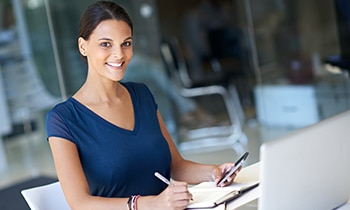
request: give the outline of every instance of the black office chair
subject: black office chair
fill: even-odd
[[[212,60],[216,60],[217,64],[216,67],[216,71],[222,71],[225,76],[230,78],[235,77],[241,77],[245,76],[246,72],[244,68],[243,69],[244,64],[243,63],[244,51],[241,45],[241,34],[239,30],[229,27],[221,27],[219,28],[215,28],[208,31],[207,36],[208,44],[210,49],[210,53],[209,58]]]
[[[239,111],[243,116],[243,113],[235,86],[227,82],[227,78],[223,78],[219,76],[204,77],[202,80],[196,81],[191,78],[183,56],[180,50],[178,41],[174,37],[167,40],[163,40],[160,45],[160,49],[162,57],[174,86],[177,87],[181,95],[185,97],[192,98],[202,96],[218,95],[222,97],[230,120],[230,125],[214,126],[189,130],[187,137],[187,141],[180,142],[178,146],[180,150],[184,151],[189,150],[203,149],[210,150],[216,150],[222,148],[227,148],[227,146],[231,146],[237,153],[242,153],[243,149],[243,144],[246,144],[247,138],[243,132],[241,127],[241,123],[239,117]]]

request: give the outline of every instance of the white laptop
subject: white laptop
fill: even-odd
[[[258,204],[258,210],[324,210],[334,209],[346,204],[349,200],[350,188],[350,111],[348,111],[325,120],[311,126],[306,127],[284,137],[264,143],[260,149],[260,185],[261,189]]]

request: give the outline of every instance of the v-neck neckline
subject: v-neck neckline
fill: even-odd
[[[138,125],[139,121],[138,116],[138,111],[136,107],[136,103],[134,93],[133,95],[133,91],[130,90],[129,87],[121,83],[126,89],[130,95],[131,101],[133,108],[134,125],[133,129],[127,129],[119,126],[107,120],[98,114],[96,113],[88,107],[75,98],[74,97],[70,97],[70,100],[75,104],[83,111],[94,118],[95,119],[104,124],[112,128],[116,128],[122,131],[130,133],[136,133],[138,129]]]

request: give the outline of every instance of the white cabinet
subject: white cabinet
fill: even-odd
[[[319,117],[315,92],[313,85],[262,85],[260,86],[256,86],[254,91],[255,95],[257,118],[261,125],[271,127],[286,127],[297,128],[307,126],[315,123],[319,121]]]

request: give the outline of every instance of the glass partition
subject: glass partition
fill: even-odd
[[[200,77],[207,73],[198,73],[198,68],[204,68],[209,66],[214,69],[212,55],[236,52],[236,56],[242,63],[241,68],[245,73],[245,77],[239,77],[232,80],[239,91],[240,101],[244,111],[246,123],[252,125],[256,122],[266,130],[280,130],[277,135],[268,135],[266,139],[271,139],[288,132],[316,123],[321,120],[350,109],[347,70],[330,64],[329,59],[341,54],[340,46],[339,39],[338,29],[339,17],[336,6],[342,5],[343,8],[347,5],[345,1],[336,1],[266,0],[223,0],[217,1],[205,0],[179,1],[175,4],[169,0],[156,1],[159,9],[159,19],[162,38],[176,37],[181,45],[186,60],[193,77]],[[342,37],[350,35],[343,35],[347,28],[343,23]],[[222,43],[230,36],[230,42]],[[343,19],[347,17],[345,12]]]
[[[162,1],[117,1],[130,12],[135,25],[135,57],[124,80],[135,80],[148,83],[160,104],[160,109],[175,137],[177,116],[173,111],[180,108],[175,102],[181,101],[175,91],[169,91],[169,77],[159,53],[159,42],[170,37],[175,37],[181,45],[188,66],[193,77],[201,77],[204,73],[198,73],[199,66],[216,70],[224,65],[231,66],[232,81],[238,89],[239,101],[244,111],[244,123],[256,121],[263,126],[281,128],[301,128],[346,110],[349,108],[348,78],[343,68],[334,67],[331,58],[341,55],[340,41],[345,39],[339,36],[339,5],[343,5],[342,1],[332,1],[254,0],[223,0],[219,1],[201,0],[170,2],[166,0]],[[38,0],[24,1],[14,0],[10,1],[1,1],[1,51],[14,50],[16,59],[9,59],[8,53],[1,57],[1,66],[3,70],[13,66],[24,53],[28,55],[39,85],[44,87],[46,96],[53,100],[68,97],[76,91],[84,81],[86,74],[86,68],[79,55],[76,42],[80,14],[92,1],[50,1]],[[21,109],[16,115],[24,115],[26,109]],[[190,102],[184,102],[185,107],[195,106]],[[232,67],[233,62],[239,62],[238,68]],[[243,72],[239,77],[234,71]],[[226,58],[235,56],[235,61]]]
[[[335,1],[300,1],[286,0],[282,1],[266,0],[262,1],[256,0],[245,1],[249,29],[252,33],[251,42],[255,50],[251,50],[252,54],[256,59],[255,71],[259,76],[257,83],[253,88],[255,95],[255,103],[257,114],[257,118],[263,126],[288,129],[292,130],[304,127],[349,109],[349,81],[347,75],[347,70],[338,68],[335,72],[333,67],[327,61],[330,57],[341,54],[338,36]]]

